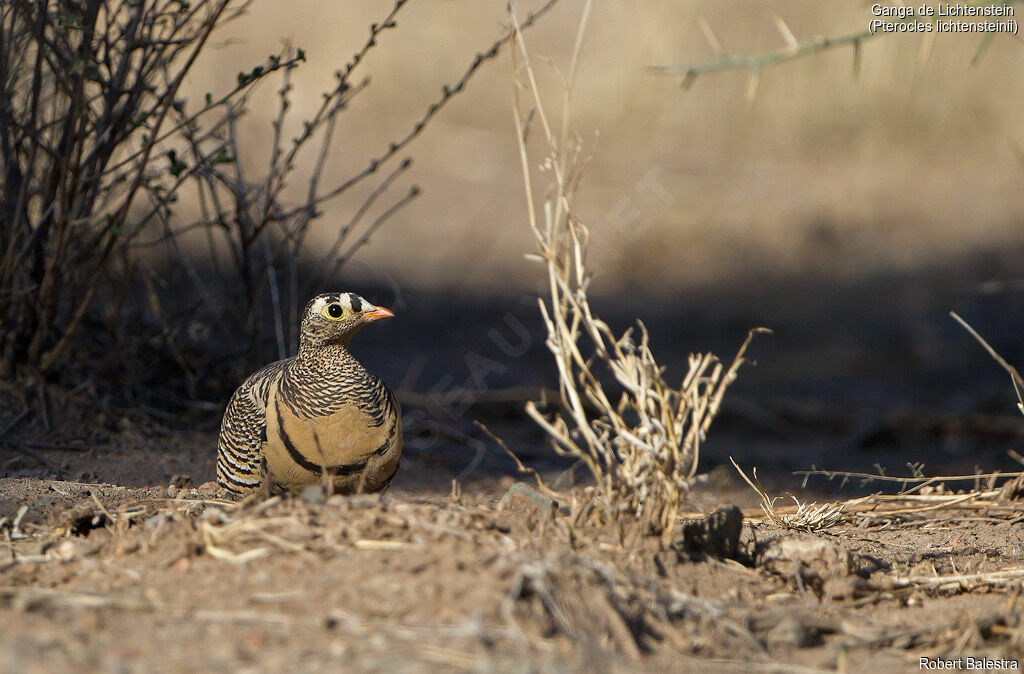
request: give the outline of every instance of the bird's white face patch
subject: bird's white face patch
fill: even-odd
[[[319,296],[314,301],[310,311],[311,315],[316,316],[323,315],[324,308],[331,304],[336,303],[340,304],[350,312],[354,314],[374,310],[376,307],[361,297],[354,293],[339,293]]]
[[[347,293],[339,296],[339,301],[350,309],[354,313],[358,313],[375,309],[373,305],[354,293]]]

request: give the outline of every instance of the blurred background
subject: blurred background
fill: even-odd
[[[716,56],[698,28],[703,16],[730,54],[754,54],[785,46],[772,19],[782,17],[800,41],[864,30],[871,15],[865,2],[687,2],[653,0],[644,3],[604,2],[594,6],[573,98],[574,128],[594,150],[580,198],[581,214],[594,234],[595,267],[608,291],[624,283],[654,295],[734,280],[820,273],[850,282],[885,270],[903,272],[934,266],[980,251],[1004,251],[1020,239],[1024,174],[1013,144],[1024,139],[1020,89],[1024,55],[1017,37],[998,35],[972,67],[981,39],[971,35],[888,35],[865,42],[859,77],[853,77],[852,49],[842,48],[763,70],[755,100],[745,100],[748,72],[703,75],[687,92],[680,89],[680,78],[655,76],[648,67],[711,60]],[[480,292],[531,286],[538,273],[521,256],[533,245],[525,227],[522,183],[511,118],[510,58],[507,51],[480,73],[413,147],[416,167],[412,176],[426,194],[390,221],[381,239],[360,253],[362,261],[383,268],[399,282],[428,287],[456,284]],[[397,30],[384,35],[365,65],[373,81],[347,110],[327,172],[337,178],[350,174],[400,132],[410,129],[430,101],[500,34],[507,22],[505,3],[428,0],[404,8]],[[230,86],[240,68],[259,62],[284,39],[304,48],[310,61],[295,73],[296,113],[309,113],[320,102],[315,92],[325,89],[383,11],[377,3],[309,1],[297,6],[257,2],[221,35],[228,44],[207,52],[188,84],[193,96]],[[525,37],[532,53],[566,70],[582,2],[563,0]],[[258,149],[276,109],[273,84],[266,84],[245,122],[249,142]],[[352,213],[336,203],[319,225],[325,235]],[[545,84],[554,103],[561,93],[552,77]]]

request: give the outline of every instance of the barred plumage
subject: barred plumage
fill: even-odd
[[[264,487],[297,491],[310,484],[320,483],[327,472],[339,492],[362,492],[386,489],[398,468],[402,447],[400,408],[392,393],[348,352],[347,343],[358,330],[370,322],[393,315],[386,309],[378,308],[353,293],[333,293],[316,296],[306,305],[300,328],[300,349],[296,357],[271,363],[248,377],[233,395],[225,413],[218,442],[217,482],[231,493],[241,496]]]

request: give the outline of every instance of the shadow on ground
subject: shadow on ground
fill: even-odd
[[[618,332],[639,316],[650,330],[653,349],[670,371],[682,372],[690,350],[711,350],[728,361],[752,326],[770,327],[775,334],[757,338],[749,354],[757,365],[743,368],[703,449],[702,468],[710,470],[734,457],[744,465],[756,465],[767,482],[794,489],[801,479],[790,472],[811,467],[906,474],[908,462],[923,463],[928,474],[1020,469],[1007,454],[1024,432],[1009,378],[948,314],[954,309],[969,322],[1011,363],[1024,363],[1024,299],[1019,249],[973,254],[912,271],[888,271],[848,282],[817,274],[798,277],[763,276],[656,297],[625,293],[595,298],[594,307]],[[354,353],[398,391],[406,413],[407,460],[396,487],[407,490],[447,490],[454,478],[465,485],[486,484],[515,473],[514,463],[474,422],[483,422],[529,464],[565,480],[585,478],[580,472],[561,474],[571,463],[553,456],[542,437],[522,412],[522,403],[556,382],[535,303],[528,293],[481,297],[457,289],[365,288],[344,281],[339,284],[396,309],[398,319],[362,332],[353,343]],[[158,415],[117,405],[114,397],[50,388],[42,398],[38,384],[24,383],[0,389],[0,476],[53,478],[134,486],[165,485],[175,475],[188,474],[196,485],[212,478],[220,400],[198,402],[186,413],[164,410]],[[827,491],[830,485],[819,479],[812,487]]]

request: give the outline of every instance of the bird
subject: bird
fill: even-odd
[[[233,394],[224,414],[218,439],[217,483],[236,499],[255,493],[297,493],[311,485],[331,483],[335,492],[346,494],[386,491],[399,468],[403,444],[400,407],[393,393],[348,351],[349,340],[362,328],[375,321],[395,316],[389,309],[374,305],[355,293],[323,293],[309,300],[301,315],[298,355],[269,364],[250,375]]]

